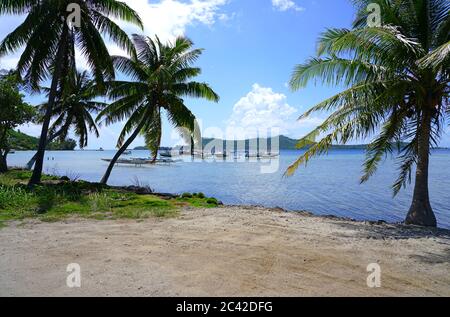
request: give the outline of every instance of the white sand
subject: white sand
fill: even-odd
[[[62,223],[47,223],[29,222],[24,225],[16,223],[0,230],[0,296],[113,296],[360,296],[405,296],[416,295],[435,296],[450,296],[450,232],[421,229],[407,229],[399,226],[377,225],[283,213],[262,208],[224,207],[210,210],[185,210],[180,217],[172,219],[149,219],[141,222],[131,221],[96,221],[75,219]],[[82,288],[72,290],[66,286],[66,268],[69,263],[81,264]],[[382,269],[382,288],[373,289],[367,287],[367,265],[374,262],[379,263]]]

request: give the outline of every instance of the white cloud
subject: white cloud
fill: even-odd
[[[173,0],[163,0],[158,3],[149,2],[148,0],[124,0],[127,4],[139,13],[144,24],[144,33],[150,36],[157,34],[161,40],[168,40],[180,35],[184,35],[187,27],[191,25],[200,24],[211,26],[218,20],[222,21],[227,20],[227,16],[221,9],[229,0],[191,0],[187,1]],[[126,29],[131,32],[140,32],[134,27],[127,24]],[[118,23],[123,26],[123,22]]]
[[[300,11],[304,11],[304,8],[299,6],[292,0],[272,0],[272,4],[275,9],[279,11],[283,11],[294,10],[300,12]]]
[[[241,134],[244,133],[246,137],[255,137],[258,132],[261,136],[271,131],[271,135],[280,134],[296,137],[302,136],[322,123],[323,119],[315,117],[311,117],[300,121],[297,120],[299,114],[296,108],[288,104],[286,95],[274,92],[272,88],[263,87],[258,84],[254,84],[251,91],[237,102],[233,108],[233,112],[227,122],[230,132],[236,131]]]
[[[137,26],[118,20],[114,21],[128,33],[132,34],[136,33],[140,34],[144,34],[151,37],[157,35],[163,42],[171,40],[178,36],[185,35],[186,28],[191,25],[202,24],[208,26],[214,25],[217,21],[226,24],[235,17],[235,14],[229,15],[221,11],[221,7],[226,4],[229,0],[192,0],[182,2],[178,0],[162,0],[158,3],[151,3],[147,0],[122,0],[126,3],[139,14],[144,25],[144,31],[140,30]],[[106,44],[111,55],[128,56],[127,52],[117,46],[111,41],[107,39]],[[88,69],[87,63],[82,56],[78,53],[77,58],[79,68],[84,69]]]
[[[177,36],[184,35],[189,25],[202,24],[208,26],[212,26],[218,21],[225,23],[234,18],[234,14],[229,15],[221,11],[221,7],[226,4],[229,0],[189,0],[189,2],[182,2],[178,0],[163,0],[158,3],[149,3],[148,0],[123,0],[140,15],[144,25],[144,33],[149,36],[157,35],[163,41],[171,40]],[[129,56],[126,52],[118,47],[111,41],[107,39],[106,44],[111,55]],[[119,20],[115,20],[123,29],[129,33],[143,33],[140,29],[134,25],[129,24]],[[77,67],[82,70],[88,70],[89,68],[86,60],[78,50],[76,53]]]
[[[234,14],[229,15],[222,11],[222,7],[230,0],[191,0],[187,1],[175,0],[162,0],[156,4],[154,0],[150,2],[147,0],[123,0],[139,14],[144,24],[144,33],[149,36],[158,35],[163,42],[172,39],[177,36],[184,35],[188,26],[193,25],[200,24],[208,26],[212,26],[218,21],[225,24],[234,18]],[[13,56],[8,56],[0,59],[0,68],[5,68],[7,69],[16,67],[20,54],[16,54]],[[140,29],[133,25],[119,21],[115,21],[129,33],[143,33]],[[127,55],[125,52],[115,46],[112,42],[108,40],[107,45],[108,49],[112,55]],[[88,69],[87,62],[77,50],[76,58],[80,69]],[[11,17],[12,21],[17,21],[18,17]]]
[[[13,69],[17,67],[17,64],[20,58],[20,54],[15,54],[13,55],[12,55],[0,58],[0,69],[7,69],[5,70]]]
[[[249,133],[253,131],[271,129],[279,129],[280,133],[287,133],[287,123],[296,120],[292,117],[297,111],[295,108],[289,105],[286,100],[288,98],[283,94],[275,93],[272,89],[263,87],[258,84],[254,84],[251,91],[246,96],[241,98],[234,106],[232,115],[228,121],[229,127],[240,128]]]

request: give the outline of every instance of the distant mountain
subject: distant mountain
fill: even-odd
[[[37,150],[39,142],[39,138],[33,137],[23,133],[19,131],[11,131],[9,141],[12,149],[17,150],[25,150],[23,151],[32,150]],[[69,139],[63,142],[53,142],[49,145],[47,149],[56,151],[61,150],[74,150],[77,145],[76,141],[72,139]]]
[[[296,150],[297,148],[296,146],[299,141],[285,136],[279,136],[279,146],[280,150]],[[336,145],[332,147],[335,149],[366,149],[368,145]],[[227,148],[227,143],[230,144],[234,141],[217,140],[210,138],[203,138],[203,145],[204,147],[214,141],[219,142],[223,141],[223,147],[225,151]],[[259,144],[267,144],[268,150],[272,149],[271,148],[271,139],[267,140],[266,138],[259,139]],[[249,149],[249,143],[256,144],[256,138],[254,139],[245,140],[245,149]],[[144,146],[139,146],[133,150],[148,150],[148,148]]]
[[[298,150],[297,147],[299,140],[293,139],[286,136],[281,135],[279,138],[279,150]],[[331,149],[366,149],[368,145],[333,145]],[[271,139],[261,138],[259,140],[259,144],[267,144],[267,148],[270,150],[272,141]],[[256,144],[257,140],[255,137],[255,139],[245,140],[245,148],[248,149],[250,143]],[[215,139],[209,139],[205,138],[203,141],[204,146],[211,142]],[[224,143],[224,149],[226,149],[226,145],[227,141],[223,141]]]
[[[296,146],[299,140],[293,139],[282,135],[279,139],[279,150],[298,150]],[[368,145],[366,144],[361,144],[357,145],[333,145],[331,149],[342,150],[363,150],[367,149]],[[271,149],[271,139],[268,140],[264,138],[259,140],[259,144],[267,144],[267,150],[270,151]],[[249,140],[245,140],[245,149],[248,150],[250,142],[255,145],[257,139],[251,139]],[[215,139],[209,138],[203,138],[203,147],[216,140]],[[225,141],[220,139],[215,142],[223,142],[223,148],[226,152],[227,148],[227,143],[230,144],[234,141]],[[140,146],[133,149],[135,150],[148,150],[147,146]],[[161,148],[162,150],[166,150],[171,148]],[[402,146],[406,146],[406,143],[403,143]],[[439,149],[447,149],[445,148],[436,148]]]

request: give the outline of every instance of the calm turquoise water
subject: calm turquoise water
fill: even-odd
[[[129,185],[134,183],[136,178],[143,184],[151,186],[157,192],[177,193],[190,192],[204,192],[206,195],[216,197],[226,204],[249,204],[270,207],[280,207],[290,210],[307,210],[319,215],[332,215],[348,217],[360,220],[385,220],[391,222],[398,222],[403,220],[410,205],[412,188],[406,190],[394,199],[390,187],[397,175],[395,162],[389,159],[384,162],[379,171],[367,184],[361,185],[359,183],[364,157],[363,151],[357,150],[332,151],[327,157],[319,158],[300,170],[293,178],[283,178],[283,174],[287,166],[294,161],[299,153],[294,151],[283,151],[279,163],[280,167],[277,172],[270,174],[261,174],[261,166],[267,166],[270,162],[227,162],[210,160],[205,162],[191,162],[190,158],[170,166],[148,166],[144,167],[120,166],[115,168],[110,180],[110,185]],[[48,173],[60,175],[77,176],[88,181],[99,181],[108,164],[100,159],[114,156],[114,151],[96,152],[92,151],[77,151],[75,152],[47,152],[44,170]],[[432,203],[441,227],[450,228],[450,150],[437,150],[432,154],[430,177],[430,192]],[[13,166],[23,166],[33,154],[32,152],[19,152],[9,156],[9,164]],[[134,151],[131,157],[147,157],[148,153],[144,151]]]

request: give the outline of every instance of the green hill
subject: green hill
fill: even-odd
[[[297,150],[297,145],[299,141],[282,135],[279,138],[279,150]],[[368,145],[333,145],[331,149],[366,149]],[[271,150],[271,141],[273,140],[264,138],[259,140],[259,144],[267,144],[268,149]],[[251,139],[249,140],[245,140],[245,148],[248,149],[250,143],[256,144],[257,139]],[[212,139],[203,139],[204,146],[209,143],[215,140]],[[226,149],[226,144],[228,141],[224,141],[224,149]]]
[[[279,146],[280,150],[297,150],[296,146],[299,140],[294,139],[284,136],[280,136],[279,141]],[[337,145],[332,147],[334,149],[366,149],[367,145]],[[264,142],[267,144],[269,149],[271,148],[271,140],[264,139],[260,139],[259,142],[260,144],[264,144]],[[245,140],[245,148],[248,149],[250,143],[256,144],[256,139],[251,139],[249,140]],[[203,147],[215,140],[211,138],[203,138]],[[223,147],[226,151],[226,144],[233,141],[229,141],[217,140],[223,142]],[[137,150],[147,150],[147,147],[143,146],[134,148]]]
[[[21,131],[11,131],[9,141],[12,149],[17,150],[24,150],[22,151],[31,150],[37,150],[39,141],[39,139],[20,132]],[[52,142],[47,148],[48,150],[52,150],[56,151],[61,150],[68,150],[70,151],[75,149],[77,145],[76,141],[72,139],[69,139],[63,142]]]
[[[294,139],[284,136],[280,136],[279,143],[279,150],[297,150],[296,146],[299,140]],[[367,149],[368,145],[366,144],[359,144],[355,145],[333,145],[331,149],[338,150],[363,150]],[[260,139],[259,141],[261,145],[262,144],[266,143],[269,151],[271,148],[271,140],[264,139]],[[248,150],[250,142],[255,145],[257,139],[251,139],[249,140],[245,140],[245,149]],[[210,143],[215,140],[211,138],[203,138],[203,147]],[[218,142],[223,142],[223,149],[227,152],[227,148],[226,144],[233,141],[228,141],[218,140]],[[135,150],[148,150],[147,146],[140,146],[133,149]],[[401,146],[402,147],[406,146],[406,143],[402,143]],[[445,149],[447,148],[439,147],[436,149]],[[166,147],[161,149],[167,149]]]

